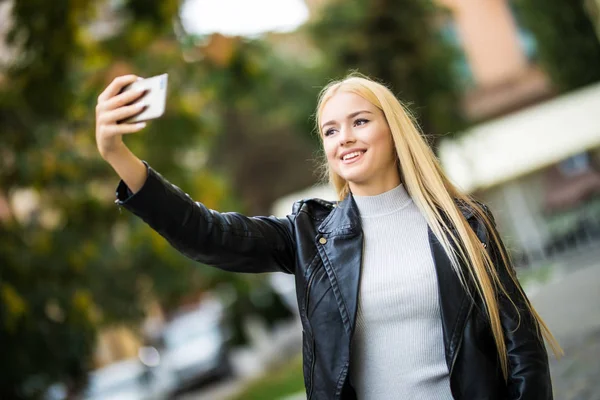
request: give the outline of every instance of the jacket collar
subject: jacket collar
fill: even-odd
[[[334,204],[333,209],[327,217],[318,227],[318,231],[323,234],[330,234],[339,232],[354,233],[361,229],[360,216],[358,208],[350,192],[343,200]]]

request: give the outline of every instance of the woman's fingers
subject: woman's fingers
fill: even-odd
[[[119,93],[123,87],[130,84],[134,82],[138,79],[138,76],[131,74],[129,75],[120,76],[114,79],[98,97],[98,103],[103,102],[113,97]]]
[[[136,90],[129,90],[123,93],[118,94],[111,98],[105,101],[98,103],[98,109],[102,111],[110,111],[129,104],[137,100],[144,95],[145,91],[144,89],[139,90],[135,89]]]
[[[141,130],[146,127],[146,122],[139,122],[141,123],[129,124],[116,124],[108,125],[104,127],[105,134],[109,136],[113,136],[133,133],[137,132]]]
[[[98,97],[98,103],[96,107],[96,140],[98,149],[102,157],[107,160],[111,154],[115,154],[125,146],[122,140],[122,135],[138,132],[144,128],[147,124],[143,123],[130,124],[126,123],[120,124],[117,122],[126,119],[143,111],[145,105],[143,100],[130,104],[143,95],[143,91],[135,91],[131,90],[121,93],[122,89],[126,86],[134,82],[139,78],[135,75],[126,75],[114,79],[102,93]]]
[[[117,122],[140,113],[144,109],[145,105],[143,102],[139,102],[132,105],[120,107],[116,109],[109,111],[105,111],[100,114],[97,121],[101,124],[113,124]]]

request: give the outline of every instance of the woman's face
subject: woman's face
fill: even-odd
[[[353,194],[358,195],[376,195],[392,189],[400,184],[400,179],[397,167],[395,163],[395,151],[389,127],[382,111],[360,96],[350,92],[339,92],[328,100],[322,110],[320,121],[320,129],[324,147],[329,166],[333,171],[347,181]]]

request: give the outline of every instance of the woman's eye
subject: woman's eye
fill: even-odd
[[[334,133],[334,129],[332,128],[328,129],[328,130],[324,132],[324,136],[329,136]]]
[[[370,122],[366,119],[357,119],[355,122],[355,126],[360,126],[366,124],[368,122]]]

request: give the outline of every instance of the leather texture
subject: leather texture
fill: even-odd
[[[358,209],[351,195],[341,202],[334,203],[318,199],[307,199],[295,203],[291,214],[285,218],[267,217],[249,217],[236,213],[218,213],[195,201],[148,166],[148,178],[140,191],[132,196],[122,181],[117,188],[117,203],[141,218],[178,250],[193,260],[229,271],[252,273],[281,271],[295,276],[297,297],[303,329],[303,364],[305,385],[308,400],[356,399],[356,395],[349,382],[350,351],[357,310],[363,242],[363,236]],[[445,351],[453,397],[462,400],[488,399],[535,400],[553,399],[546,348],[538,335],[536,322],[525,310],[527,299],[521,297],[509,274],[514,272],[499,262],[498,250],[492,246],[484,226],[467,207],[461,207],[463,214],[495,262],[503,283],[520,313],[520,319],[511,300],[500,295],[500,313],[509,357],[509,380],[504,380],[489,323],[479,298],[468,294],[434,234],[429,229],[429,239],[438,281]],[[482,204],[489,217],[494,218],[486,206]]]

